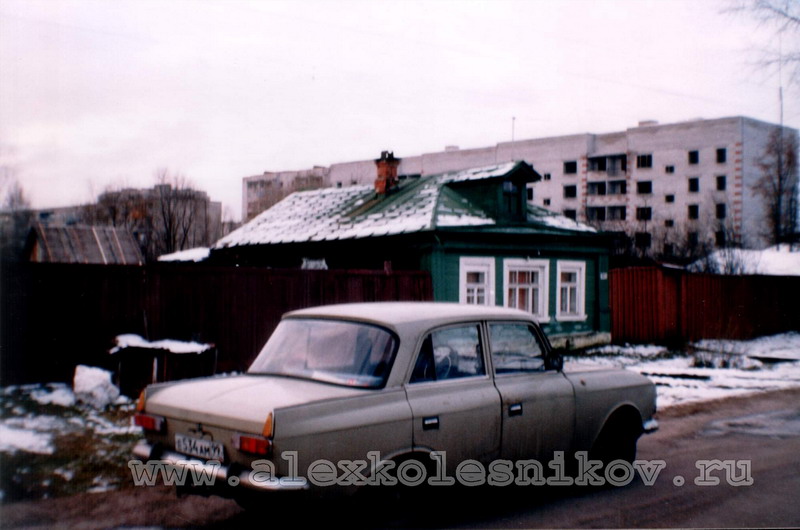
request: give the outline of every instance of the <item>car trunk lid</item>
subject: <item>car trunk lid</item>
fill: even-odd
[[[245,432],[261,433],[269,413],[276,409],[324,400],[343,398],[367,391],[305,380],[266,375],[242,375],[199,379],[154,386],[147,391],[146,412],[191,422],[217,426]]]

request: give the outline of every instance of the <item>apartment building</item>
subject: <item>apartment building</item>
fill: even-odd
[[[398,170],[399,176],[423,176],[517,160],[530,162],[543,179],[528,186],[527,196],[529,202],[605,230],[627,234],[637,249],[668,254],[680,248],[721,246],[733,244],[762,249],[769,244],[765,203],[753,190],[762,173],[759,163],[773,133],[780,126],[744,117],[730,117],[668,124],[646,121],[624,131],[599,134],[589,133],[500,143],[491,147],[468,149],[448,147],[444,151],[403,157]],[[339,187],[370,183],[374,180],[375,160],[363,160],[293,172],[271,173],[244,179],[244,217],[250,219],[269,206],[258,189],[305,186],[309,187]],[[794,137],[796,146],[797,130],[785,128],[784,138]]]

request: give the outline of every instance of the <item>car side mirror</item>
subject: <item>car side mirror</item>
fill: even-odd
[[[547,369],[554,370],[559,372],[563,370],[563,358],[559,353],[551,352],[547,359]]]

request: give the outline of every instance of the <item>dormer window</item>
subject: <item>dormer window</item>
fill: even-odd
[[[502,204],[501,208],[505,210],[506,215],[508,215],[510,219],[517,220],[522,217],[523,206],[527,201],[527,193],[533,189],[527,190],[526,186],[520,187],[515,181],[507,180],[502,183]]]

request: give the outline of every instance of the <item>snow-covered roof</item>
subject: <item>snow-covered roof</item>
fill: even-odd
[[[525,165],[532,171],[525,162],[511,162],[502,164],[403,180],[397,191],[385,197],[378,198],[373,187],[365,185],[342,188],[327,188],[293,193],[246,224],[217,242],[215,249],[240,246],[344,240],[432,231],[438,228],[447,228],[497,225],[496,220],[449,185],[458,183],[507,177]],[[569,231],[595,231],[590,227],[577,223],[560,215],[540,209],[529,210],[529,220],[541,228]]]
[[[159,262],[199,262],[203,261],[209,257],[210,249],[205,247],[196,247],[198,248],[193,248],[159,256],[158,259]]]
[[[115,337],[116,346],[109,351],[110,354],[114,354],[126,348],[155,349],[164,350],[176,354],[203,353],[213,348],[214,344],[208,344],[191,341],[182,341],[167,339],[156,341],[148,341],[136,334],[125,334]]]
[[[556,229],[581,232],[598,232],[595,228],[572,219],[565,216],[548,210],[544,208],[528,205],[528,220],[530,223],[537,224]]]

